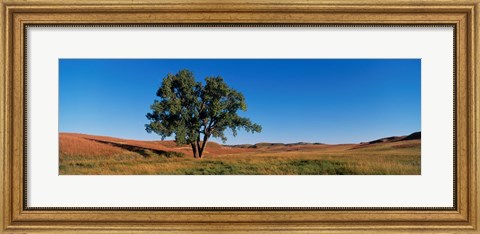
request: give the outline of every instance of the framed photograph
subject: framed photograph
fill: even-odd
[[[69,1],[60,3],[48,0],[39,2],[2,1],[2,47],[1,124],[1,226],[3,232],[205,232],[415,232],[479,232],[478,153],[478,44],[479,1],[423,1],[418,4],[399,1],[305,1],[258,2],[168,1]]]

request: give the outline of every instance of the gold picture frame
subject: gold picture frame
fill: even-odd
[[[352,0],[335,2],[326,0],[252,1],[245,0],[233,1],[188,1],[178,0],[157,1],[141,0],[136,2],[116,0],[75,0],[59,2],[52,0],[33,0],[29,1],[3,0],[1,6],[2,42],[0,64],[2,68],[0,91],[0,129],[2,133],[0,140],[0,178],[2,182],[0,189],[1,232],[68,232],[79,231],[83,233],[114,232],[187,232],[191,231],[208,232],[298,232],[302,233],[323,232],[371,232],[402,231],[407,232],[422,231],[434,233],[441,232],[467,232],[478,233],[480,224],[479,207],[479,165],[478,161],[479,107],[479,40],[480,0],[408,1]],[[328,209],[324,210],[310,209],[262,209],[174,209],[156,210],[142,208],[106,209],[85,208],[69,209],[62,208],[32,209],[25,206],[26,191],[25,186],[26,116],[25,75],[25,30],[28,25],[138,25],[142,24],[305,24],[352,25],[453,25],[455,29],[455,119],[455,205],[454,209]]]

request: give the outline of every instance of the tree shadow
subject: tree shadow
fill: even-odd
[[[171,157],[181,157],[185,155],[183,153],[168,151],[159,150],[155,149],[147,148],[136,146],[125,144],[118,143],[96,139],[86,138],[86,139],[101,143],[110,145],[116,147],[117,147],[130,151],[140,154],[142,157],[147,158],[152,156],[152,153],[160,156]]]

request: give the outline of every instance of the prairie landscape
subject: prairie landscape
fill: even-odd
[[[235,59],[59,59],[59,174],[64,175],[417,175],[421,174],[421,59],[303,59],[299,58],[271,59]]]
[[[75,133],[60,133],[60,149],[59,174],[64,175],[417,175],[421,174],[421,135],[419,131],[405,136],[389,137],[356,144],[329,144],[300,142],[288,144],[278,143],[260,143],[249,145],[223,145],[213,142],[208,142],[202,159],[193,158],[191,148],[187,145],[179,146],[173,141],[146,141],[130,140],[111,137],[90,135]]]

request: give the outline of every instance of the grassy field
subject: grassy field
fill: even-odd
[[[421,173],[420,143],[420,139],[391,142],[381,142],[373,144],[347,144],[341,145],[307,144],[278,145],[274,144],[259,144],[255,147],[233,147],[223,146],[212,142],[208,143],[204,159],[194,159],[188,146],[176,146],[174,142],[168,141],[138,141],[107,137],[68,133],[60,133],[60,163],[59,174],[64,175],[417,175]]]

